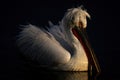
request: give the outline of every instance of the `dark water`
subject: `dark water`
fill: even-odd
[[[120,42],[119,35],[120,29],[116,28],[119,27],[119,12],[117,8],[119,8],[119,2],[110,0],[109,1],[105,0],[98,0],[100,1],[94,0],[90,1],[90,0],[43,0],[36,1],[32,0],[23,0],[25,1],[19,0],[12,0],[14,1],[8,0],[10,1],[3,0],[3,4],[1,8],[3,8],[1,12],[1,13],[4,12],[5,13],[1,14],[1,18],[3,25],[1,25],[1,32],[0,45],[1,49],[0,56],[0,74],[1,72],[0,77],[4,78],[0,80],[6,79],[4,80],[55,80],[95,80],[93,79],[100,80],[120,80],[120,65],[119,67],[120,61],[119,63],[120,56],[119,52],[120,50],[118,42]],[[90,40],[91,43],[99,61],[101,68],[102,71],[100,75],[96,77],[96,74],[92,75],[90,73],[84,72],[63,72],[44,70],[32,67],[31,66],[26,64],[26,61],[22,60],[23,58],[18,57],[17,54],[19,53],[14,46],[15,40],[14,36],[19,33],[18,26],[21,24],[25,24],[29,23],[37,25],[44,26],[48,25],[48,20],[50,20],[54,23],[56,23],[61,20],[62,17],[65,12],[67,8],[75,7],[81,5],[81,4],[85,6],[85,7],[91,15],[92,19],[88,22],[88,26],[87,30]]]
[[[39,72],[36,76],[35,73],[27,73],[27,75],[21,76],[21,79],[22,80],[22,79],[31,80],[35,79],[39,80],[37,79],[42,80],[95,80],[95,78],[93,79],[92,77],[88,77],[88,73],[86,72],[40,72],[40,74]],[[20,79],[20,78],[16,78],[16,79]]]

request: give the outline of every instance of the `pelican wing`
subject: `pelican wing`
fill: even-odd
[[[32,25],[28,25],[24,27],[18,36],[18,41],[17,39],[18,48],[19,46],[21,50],[24,55],[31,58],[32,60],[36,60],[37,61],[42,65],[50,65],[59,64],[63,64],[69,61],[71,56],[69,52],[61,46],[61,45],[50,32],[45,30]]]
[[[74,53],[74,49],[72,47],[70,43],[68,43],[69,41],[70,40],[66,38],[66,34],[67,35],[61,22],[59,22],[59,25],[54,25],[50,20],[49,22],[49,26],[52,28],[47,28],[47,29],[54,37],[61,45],[64,49],[68,51],[71,55]]]

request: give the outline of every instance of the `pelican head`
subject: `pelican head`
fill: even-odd
[[[90,18],[89,12],[88,14],[87,11],[82,8],[84,7],[80,6],[80,7],[68,9],[64,17],[62,23],[63,21],[64,26],[72,27],[72,28],[76,26],[82,28],[86,28],[87,24],[87,18],[86,20],[87,17]]]

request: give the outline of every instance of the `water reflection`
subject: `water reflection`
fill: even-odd
[[[88,80],[88,73],[86,72],[66,72],[62,74],[62,75],[58,77],[58,80]]]
[[[34,79],[41,80],[95,80],[95,78],[91,77],[88,72],[67,72],[53,71],[55,72],[51,71],[42,71],[38,72],[23,72],[22,74],[23,76],[21,80],[23,80],[24,77],[24,80],[36,80]]]

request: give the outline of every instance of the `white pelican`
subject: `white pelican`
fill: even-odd
[[[96,67],[97,65],[95,61],[93,53],[92,53],[90,48],[87,45],[88,43],[86,39],[84,34],[83,34],[85,29],[87,25],[87,21],[86,19],[87,17],[90,18],[89,12],[88,14],[87,11],[82,9],[82,7],[76,7],[78,8],[74,8],[68,9],[60,23],[57,25],[51,24],[53,23],[49,21],[49,27],[43,28],[39,28],[35,26],[30,24],[25,26],[24,27],[18,36],[17,44],[20,49],[24,55],[24,56],[28,57],[32,60],[37,61],[41,67],[42,67],[50,68],[55,70],[72,71],[88,71],[88,65],[94,63]],[[91,55],[87,55],[89,50],[90,54]],[[88,50],[84,47],[86,45]],[[91,57],[88,56],[92,55],[91,56]],[[77,34],[78,33],[80,34]],[[90,63],[91,62],[93,63]]]

